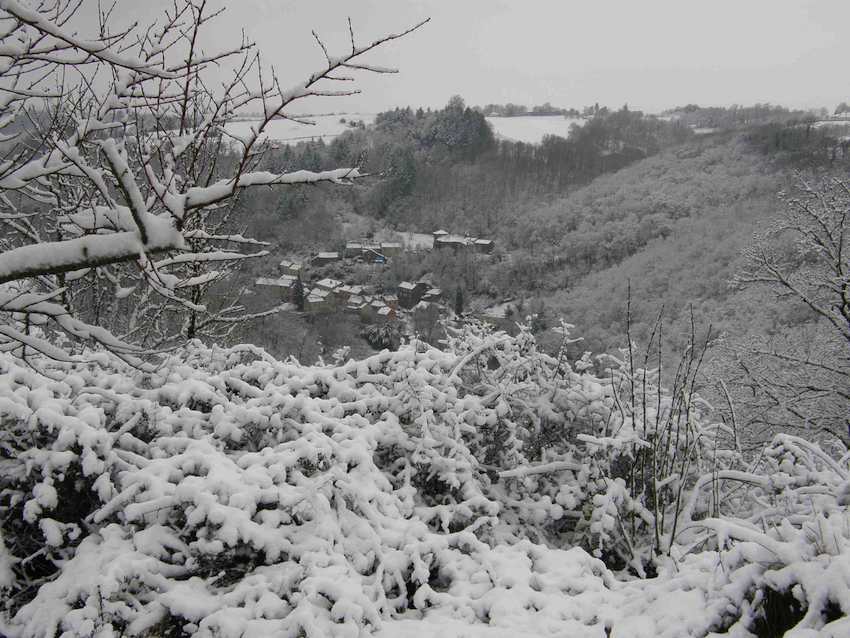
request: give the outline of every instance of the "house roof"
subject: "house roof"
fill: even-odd
[[[333,290],[341,286],[343,282],[330,278],[326,278],[319,281],[315,284],[317,287],[322,288],[326,290]]]
[[[404,281],[398,285],[399,290],[400,289],[405,290],[411,290],[415,289],[416,285],[410,282]]]
[[[438,296],[442,294],[442,290],[438,288],[432,288],[426,291],[426,295]]]
[[[435,240],[436,242],[446,244],[465,244],[472,240],[469,238],[458,235],[452,235],[446,234],[446,235],[437,237]]]
[[[449,234],[448,232],[442,229],[441,229],[434,231],[432,234],[435,236],[444,236]]]
[[[483,245],[488,245],[493,244],[493,241],[489,239],[483,239],[479,238],[474,240],[476,244]]]
[[[256,285],[266,286],[283,287],[288,288],[294,283],[295,277],[285,275],[277,278],[261,277],[255,280]]]
[[[387,306],[383,306],[378,310],[378,314],[381,315],[388,315],[393,312],[393,309]]]
[[[399,242],[381,242],[380,246],[382,249],[387,248],[401,248],[402,246],[403,245]]]
[[[320,252],[315,256],[321,259],[338,259],[339,256],[337,252]]]

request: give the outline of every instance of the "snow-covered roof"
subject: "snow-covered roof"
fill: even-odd
[[[378,314],[381,315],[388,315],[392,312],[393,312],[392,308],[391,308],[387,306],[383,306],[378,310]]]
[[[296,278],[292,276],[285,275],[277,278],[263,277],[256,279],[256,285],[265,286],[284,287],[288,288],[293,284]]]
[[[333,290],[341,286],[343,282],[330,278],[326,278],[319,281],[315,284],[317,287],[322,288],[326,290]]]
[[[489,245],[493,243],[493,240],[487,239],[483,239],[479,238],[474,240],[475,243],[481,245]]]
[[[323,259],[338,259],[339,255],[338,252],[319,252],[317,255],[318,258]]]
[[[436,238],[435,241],[439,243],[456,243],[465,244],[472,240],[469,238],[458,235],[451,235],[447,234]]]
[[[400,289],[405,290],[411,290],[415,289],[416,285],[410,282],[404,281],[398,285],[399,290]]]
[[[403,245],[399,242],[381,242],[380,246],[382,249],[387,248],[401,248],[402,246]]]
[[[432,233],[435,236],[444,236],[449,234],[448,232],[442,229],[437,230]]]

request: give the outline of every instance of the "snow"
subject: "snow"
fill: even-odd
[[[374,122],[375,114],[369,113],[339,113],[341,114],[310,116],[305,118],[316,124],[309,125],[286,119],[274,119],[269,123],[260,139],[293,144],[303,141],[322,139],[327,142],[344,132],[351,129],[348,124],[349,121],[362,121],[367,125]],[[242,120],[228,123],[225,129],[228,134],[241,138],[251,134],[252,127],[256,128],[260,121]],[[346,123],[339,122],[342,118],[346,119]]]
[[[586,120],[579,118],[568,118],[558,115],[553,116],[529,116],[501,117],[493,116],[485,118],[491,125],[497,137],[513,141],[523,142],[531,144],[540,144],[545,135],[554,135],[567,138],[573,125],[582,126]]]
[[[228,638],[294,634],[314,638],[370,635],[450,638],[707,636],[726,627],[741,637],[757,612],[758,588],[793,590],[809,605],[793,636],[846,636],[846,617],[827,623],[823,611],[829,603],[850,612],[850,517],[844,503],[850,469],[807,441],[783,434],[765,450],[759,472],[730,458],[703,464],[714,443],[703,414],[694,410],[686,419],[700,449],[685,483],[685,506],[666,501],[666,514],[678,524],[674,540],[669,524],[660,531],[672,543],[656,562],[658,577],[646,579],[612,571],[601,559],[623,547],[623,518],[634,512],[629,540],[635,553],[648,551],[654,518],[645,494],[633,493],[609,465],[625,462],[671,399],[647,381],[648,421],[623,418],[610,383],[539,352],[526,327],[514,338],[473,325],[450,331],[444,351],[419,343],[330,367],[276,361],[255,347],[209,348],[195,341],[167,358],[158,369],[143,373],[106,354],[97,366],[84,362],[44,362],[57,380],[41,375],[9,354],[0,354],[0,409],[13,453],[0,457],[0,491],[21,506],[4,512],[0,551],[0,588],[16,592],[27,587],[26,572],[16,568],[36,551],[54,567],[13,610],[0,609],[0,631],[9,637],[135,635],[182,627],[193,636]],[[567,434],[543,450],[532,445],[540,430]],[[714,490],[721,494],[722,516],[707,511]],[[679,481],[656,481],[658,494],[678,490]],[[20,546],[24,534],[34,537],[37,551]]]

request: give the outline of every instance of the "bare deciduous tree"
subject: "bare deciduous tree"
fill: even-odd
[[[78,340],[107,347],[134,365],[143,365],[140,333],[147,330],[146,344],[166,344],[175,328],[185,337],[221,334],[246,316],[238,304],[205,305],[204,291],[246,259],[264,256],[261,243],[228,231],[229,205],[240,192],[249,187],[346,182],[362,176],[355,166],[317,172],[298,170],[280,174],[260,170],[266,127],[276,118],[289,118],[292,105],[312,96],[345,96],[358,92],[355,88],[333,89],[330,84],[352,85],[352,71],[387,73],[395,70],[362,63],[364,54],[407,34],[424,24],[358,46],[349,20],[350,48],[334,56],[314,32],[327,63],[294,86],[285,87],[275,71],[266,67],[251,43],[243,39],[230,48],[209,53],[202,49],[204,31],[221,12],[210,12],[206,0],[178,0],[162,19],[146,27],[112,30],[112,10],[100,10],[97,33],[85,39],[67,26],[82,4],[75,0],[43,0],[31,6],[14,0],[0,0],[0,152],[0,220],[4,228],[0,261],[0,348],[26,355],[28,350],[59,358],[75,356],[48,337],[57,328]],[[135,309],[118,321],[123,338],[104,328],[104,314],[116,315],[115,292],[119,299],[134,296]],[[236,114],[249,111],[261,113],[248,135],[238,137],[224,127]],[[229,77],[222,82],[220,68],[230,68]],[[166,318],[180,313],[181,321]]]
[[[810,182],[800,177],[797,193],[781,195],[787,213],[747,250],[747,265],[734,279],[739,286],[765,286],[782,299],[806,309],[814,319],[807,328],[756,340],[738,359],[744,375],[742,383],[750,387],[748,403],[754,421],[771,429],[799,428],[828,434],[841,440],[845,447],[850,445],[850,189],[845,181],[833,177]]]

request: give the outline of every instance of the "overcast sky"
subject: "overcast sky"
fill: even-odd
[[[609,0],[605,2],[557,0],[212,0],[214,4],[227,4],[227,14],[217,22],[212,39],[224,44],[238,38],[241,27],[290,85],[324,61],[310,33],[315,28],[332,50],[343,51],[348,37],[346,17],[351,16],[360,43],[431,17],[430,24],[368,57],[372,63],[399,67],[399,75],[362,78],[360,96],[311,105],[313,110],[373,112],[395,106],[443,106],[452,95],[461,94],[468,104],[515,102],[530,105],[548,101],[557,106],[578,108],[596,102],[616,108],[624,103],[651,112],[691,102],[707,105],[766,102],[798,107],[834,106],[850,97],[850,0]],[[152,2],[124,2],[123,18],[148,18]]]

